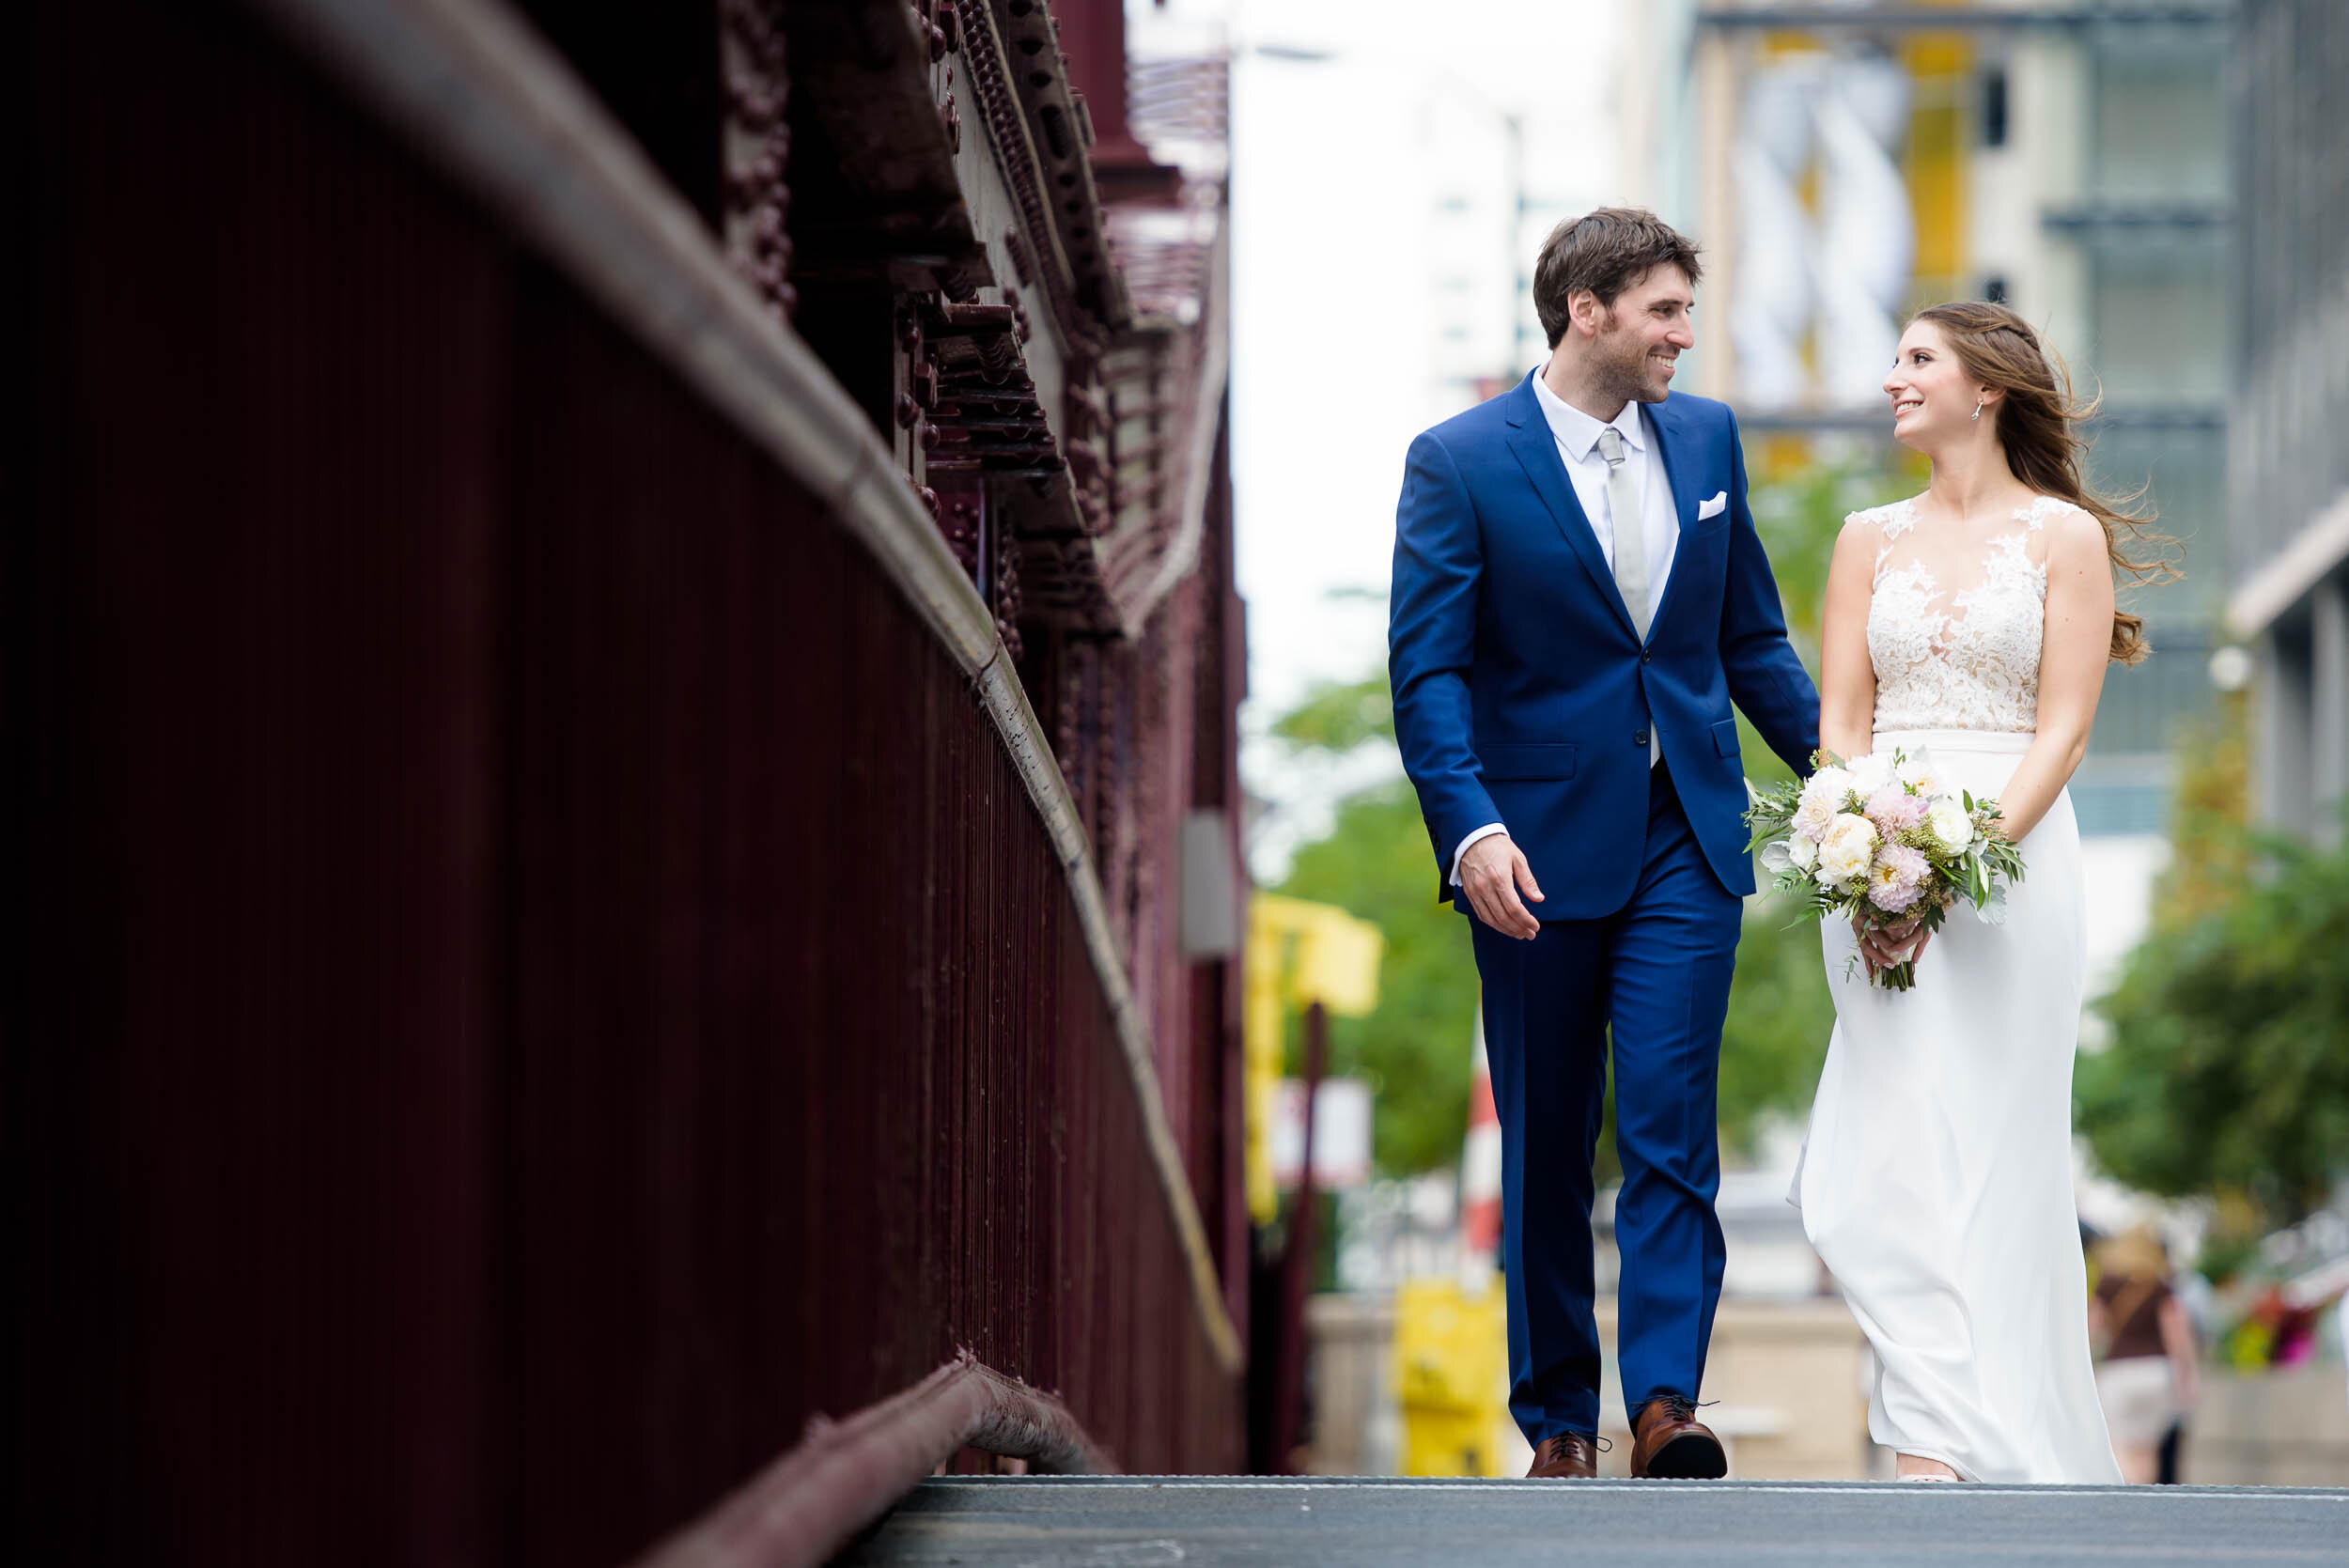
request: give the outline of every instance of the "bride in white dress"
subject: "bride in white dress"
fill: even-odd
[[[1925,310],[1907,328],[1887,381],[1897,439],[1932,459],[1931,487],[1921,495],[1848,518],[1832,558],[1822,642],[1822,747],[1845,757],[1928,754],[1940,772],[1976,796],[1997,797],[2027,866],[1996,927],[1961,903],[1937,936],[1906,924],[1874,931],[1829,921],[1823,945],[1837,1017],[1791,1199],[1876,1353],[1869,1426],[1906,1479],[2032,1483],[2120,1483],[2090,1363],[2085,1276],[2071,1181],[2071,1079],[2083,988],[2084,907],[2078,833],[2065,785],[2083,754],[2108,662],[2143,658],[2142,624],[2115,609],[2114,570],[2144,582],[2169,569],[2122,552],[2139,523],[2083,488],[2072,409],[2030,326],[2001,305],[1953,304]],[[1911,991],[1873,988],[1870,975],[1906,957],[1920,957]]]

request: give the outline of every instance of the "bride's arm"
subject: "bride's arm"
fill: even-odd
[[[1872,753],[1876,685],[1866,637],[1874,585],[1876,532],[1867,525],[1847,522],[1838,538],[1829,571],[1821,635],[1821,749],[1847,761]],[[1925,939],[1913,920],[1879,926],[1863,915],[1854,916],[1851,925],[1871,979],[1882,969],[1921,955]]]
[[[1873,726],[1876,687],[1865,634],[1873,589],[1875,530],[1864,524],[1847,524],[1839,535],[1828,574],[1821,633],[1820,743],[1823,750],[1849,761],[1873,750]]]
[[[2050,809],[2083,757],[2108,660],[2115,600],[2107,540],[2101,523],[2085,512],[2067,508],[2051,527],[2035,739],[1999,797],[2006,837],[2016,842],[2024,839]]]

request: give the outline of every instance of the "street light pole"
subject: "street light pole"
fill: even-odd
[[[1508,302],[1507,364],[1503,368],[1503,381],[1513,381],[1523,366],[1523,307],[1532,288],[1524,259],[1524,225],[1529,210],[1525,169],[1524,129],[1522,113],[1513,110],[1500,112],[1508,146],[1508,172],[1511,195],[1509,246],[1512,267],[1512,286]]]

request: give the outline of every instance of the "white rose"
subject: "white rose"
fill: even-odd
[[[1975,837],[1970,820],[1959,800],[1944,795],[1934,801],[1927,811],[1924,825],[1934,839],[1952,854],[1963,853]]]
[[[1865,816],[1845,812],[1835,816],[1821,846],[1818,871],[1823,880],[1831,879],[1830,885],[1849,883],[1866,874],[1878,842],[1876,831]]]
[[[1851,787],[1851,777],[1844,769],[1831,766],[1818,769],[1805,784],[1793,819],[1799,835],[1815,841],[1822,838],[1836,814],[1843,811]]]
[[[1791,863],[1797,869],[1808,874],[1818,864],[1820,851],[1818,844],[1807,837],[1797,834],[1789,842],[1788,853]]]
[[[1943,783],[1937,770],[1927,756],[1921,754],[1906,760],[1897,768],[1895,776],[1911,793],[1930,797],[1942,793]]]
[[[1893,766],[1889,756],[1873,753],[1852,761],[1849,769],[1851,786],[1865,800],[1893,781]]]

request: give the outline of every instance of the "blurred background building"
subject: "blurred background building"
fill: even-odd
[[[2251,1343],[2311,1344],[2271,1285],[2331,1256],[2327,1176],[2279,1187],[2258,1169],[2164,1166],[2133,1151],[2196,1144],[2192,1109],[2222,1097],[2188,1060],[2148,1053],[2186,1003],[2148,981],[2224,946],[2206,923],[2252,894],[2233,836],[2245,766],[2270,821],[2324,828],[2317,801],[2341,779],[2341,625],[2342,214],[2339,8],[2192,0],[1800,4],[1660,0],[1630,8],[1464,4],[1453,16],[1461,48],[1374,75],[1399,22],[1368,6],[1334,39],[1282,0],[1232,8],[1287,92],[1355,90],[1314,110],[1352,132],[1385,215],[1376,284],[1288,289],[1283,263],[1314,241],[1268,211],[1242,228],[1237,294],[1321,303],[1369,336],[1340,409],[1361,438],[1272,468],[1270,487],[1315,474],[1325,522],[1301,534],[1277,593],[1335,586],[1319,651],[1376,643],[1395,457],[1408,432],[1515,383],[1546,351],[1524,294],[1535,247],[1555,218],[1605,201],[1649,204],[1705,246],[1699,341],[1680,385],[1733,402],[1745,434],[1759,516],[1799,644],[1812,646],[1827,551],[1844,511],[1921,489],[1924,465],[1890,440],[1880,383],[1909,313],[1942,299],[2003,300],[2038,325],[2094,412],[2090,478],[2106,494],[2137,493],[2182,546],[2186,580],[2129,596],[2151,628],[2153,656],[2108,675],[2089,755],[2071,785],[2092,879],[2089,992],[2153,997],[2135,1011],[2099,1001],[2083,1015],[2082,1216],[2100,1229],[2154,1218],[2225,1287],[2207,1325],[2244,1379],[2217,1378],[2201,1476],[2286,1479],[2296,1460],[2259,1430],[2279,1420],[2328,1463],[2349,1462],[2349,1432],[2308,1393],[2340,1371],[2266,1364]],[[1426,1282],[1476,1261],[1443,1212],[1473,1209],[1478,1141],[1440,1160],[1411,1136],[1472,1032],[1455,1023],[1418,1058],[1410,1043],[1471,1013],[1474,978],[1437,961],[1448,932],[1358,871],[1418,827],[1377,726],[1384,680],[1281,661],[1257,685],[1280,702],[1251,723],[1252,774],[1289,818],[1259,874],[1381,922],[1390,959],[1379,1012],[1335,1032],[1345,1069],[1375,1084],[1381,1177],[1340,1205],[1335,1294],[1315,1303],[1330,1356],[1315,1467],[1415,1462],[1414,1398],[1455,1433],[1432,1364],[1477,1298]],[[1814,938],[1761,900],[1749,921],[1724,1060],[1723,1119],[1735,1147],[1720,1203],[1731,1256],[1714,1387],[1743,1474],[1859,1475],[1877,1467],[1856,1394],[1866,1352],[1781,1194],[1828,1026]],[[1241,117],[1263,170],[1284,157],[1284,106],[1248,98]],[[2343,1103],[2316,1045],[2267,1081],[2298,1081],[2316,1104]],[[2339,962],[2278,959],[2313,972],[2295,1017],[2321,1017]],[[1238,396],[1285,376],[1243,346]],[[2235,1030],[2215,1014],[2197,1051],[2227,1052]],[[1419,307],[1395,322],[1394,293],[1418,278]],[[1378,139],[1398,119],[1423,133],[1407,148]],[[1318,463],[1381,477],[1359,488]],[[1506,1465],[1506,1433],[1477,1462]],[[1333,152],[1316,177],[1351,179]],[[1612,1261],[1601,1205],[1601,1278]]]
[[[2240,328],[2231,365],[2232,401],[2229,632],[2256,647],[2253,734],[2256,806],[2265,821],[2336,837],[2349,772],[2349,8],[2324,0],[2243,0],[2233,54],[2233,179],[2240,219],[2232,293]]]
[[[2106,972],[2142,930],[2170,791],[2174,737],[2212,708],[2208,662],[2226,594],[2226,462],[2232,336],[2226,274],[2234,218],[2227,78],[2232,8],[2224,5],[1983,4],[1852,6],[1709,5],[1695,10],[1689,124],[1696,142],[1681,196],[1719,259],[1711,295],[1728,305],[1696,387],[1733,401],[1767,478],[1825,462],[1880,472],[1889,493],[1911,493],[1923,471],[1887,436],[1879,385],[1908,314],[1938,300],[1980,298],[2007,303],[2036,324],[2098,412],[2090,425],[2092,480],[2108,494],[2137,492],[2185,548],[2186,581],[2128,597],[2148,621],[2155,653],[2139,666],[2108,674],[2087,758],[2071,784],[2094,882],[2091,963]]]

